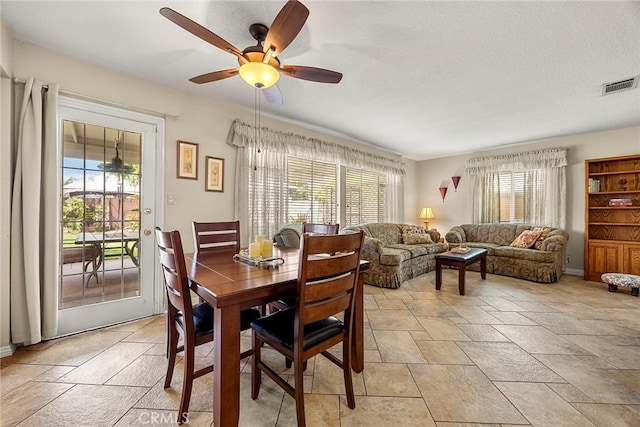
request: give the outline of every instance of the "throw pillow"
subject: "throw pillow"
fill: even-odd
[[[417,233],[412,233],[408,234],[403,234],[403,242],[410,245],[421,244],[429,244],[433,243],[433,242],[429,234]]]
[[[540,231],[524,230],[510,245],[511,247],[522,248],[529,248],[533,246],[538,238],[540,237],[541,233]]]
[[[534,227],[530,230],[533,231],[539,231],[542,233],[541,234],[535,242],[533,247],[538,250],[541,250],[543,241],[551,231],[551,228],[543,227]]]
[[[405,224],[401,226],[401,231],[403,235],[408,234],[425,234],[427,233],[426,229],[422,226],[410,225]]]

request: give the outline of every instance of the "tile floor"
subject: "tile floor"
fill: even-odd
[[[400,290],[387,290],[366,286],[366,361],[364,373],[355,375],[356,409],[347,409],[340,370],[321,356],[309,363],[305,379],[307,426],[554,426],[639,426],[640,418],[640,300],[623,289],[609,294],[605,285],[566,275],[557,284],[545,285],[494,275],[481,282],[479,273],[467,272],[467,296],[457,296],[457,271],[445,269],[443,289],[435,292],[433,272],[404,283]],[[120,426],[172,424],[180,395],[181,371],[179,365],[170,390],[162,387],[165,370],[163,317],[158,316],[20,349],[13,357],[3,359],[0,373],[1,425]],[[241,426],[295,426],[294,401],[266,377],[258,401],[251,401],[249,368],[245,359],[242,363]],[[212,375],[195,380],[191,402],[190,425],[212,426]],[[199,349],[199,363],[210,358],[212,346]],[[266,350],[268,356],[285,372],[284,359]],[[249,346],[249,335],[244,335],[243,346]]]

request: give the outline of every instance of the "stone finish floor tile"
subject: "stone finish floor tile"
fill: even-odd
[[[639,367],[638,360],[640,354],[634,346],[621,346],[615,344],[615,339],[612,340],[610,337],[605,337],[589,335],[567,335],[563,337],[591,353],[606,361],[617,368],[622,369],[633,369]]]
[[[487,376],[491,381],[514,381],[537,382],[565,382],[562,378],[519,347],[512,343],[470,342],[460,342],[458,344],[463,351]]]
[[[565,401],[544,384],[520,382],[507,382],[501,383],[499,382],[495,384],[504,394],[533,425],[540,426],[546,425],[557,427],[572,427],[576,426],[589,427],[593,427],[593,424],[570,404]],[[544,411],[540,411],[540,407],[544,407]]]
[[[421,397],[420,393],[406,364],[382,363],[369,363],[363,373],[364,381],[367,395],[372,396],[414,397]]]
[[[455,324],[447,318],[433,317],[418,317],[418,319],[433,340],[445,341],[443,340],[458,341],[467,341],[471,339]]]
[[[394,331],[381,330],[373,331],[383,362],[400,363],[427,363],[416,343],[407,331]]]
[[[487,312],[482,308],[478,306],[458,306],[453,309],[459,314],[459,315],[467,320],[476,324],[501,324],[502,322]]]
[[[133,405],[145,393],[146,389],[138,387],[91,385],[78,384],[25,420],[21,425],[28,426],[58,425],[71,426],[110,426],[115,424]]]
[[[640,426],[640,369],[637,360],[640,350],[640,304],[624,292],[608,293],[603,283],[587,282],[576,276],[563,275],[558,283],[544,285],[491,274],[482,282],[477,272],[467,272],[467,296],[458,295],[456,270],[446,270],[443,289],[436,292],[434,271],[410,280],[397,290],[365,286],[364,372],[353,376],[357,407],[351,411],[347,406],[341,369],[320,355],[310,359],[303,377],[307,426],[337,427],[358,426],[518,427],[571,425],[609,427]],[[0,360],[0,425],[174,425],[182,384],[183,369],[182,356],[178,356],[171,388],[163,389],[166,368],[164,315],[160,315],[20,348],[15,355]],[[296,427],[295,401],[264,374],[258,400],[250,399],[251,357],[240,361],[240,427]],[[194,380],[188,425],[212,427],[212,374]],[[266,346],[262,357],[291,384],[293,370],[286,368],[283,356]],[[213,362],[214,342],[197,347],[196,362],[197,368]],[[241,334],[241,348],[250,347],[250,330]],[[329,350],[339,355],[340,346]]]
[[[640,395],[623,384],[617,381],[607,374],[607,370],[599,369],[595,366],[593,361],[586,360],[578,356],[564,355],[537,355],[536,358],[566,380],[592,399],[597,403],[624,404],[640,404]]]
[[[522,314],[523,313],[514,312],[509,312],[495,311],[490,314],[499,320],[504,324],[509,325],[535,325],[537,324]]]
[[[85,384],[103,384],[112,377],[127,367],[152,346],[146,343],[142,343],[120,342],[107,349],[89,361],[60,378],[59,382],[71,382]]]
[[[418,346],[430,364],[449,364],[472,365],[473,363],[469,358],[460,348],[458,343],[451,341],[416,341]]]
[[[588,354],[588,352],[573,343],[541,326],[493,325],[497,330],[526,351],[530,353],[553,354]]]
[[[2,426],[13,426],[25,419],[44,406],[55,399],[74,386],[73,384],[45,383],[27,382],[3,395],[0,407],[0,422]]]
[[[524,423],[525,420],[515,407],[510,403],[496,387],[476,366],[437,365],[409,365],[434,420],[439,421],[471,422],[480,423]]]
[[[55,368],[54,366],[40,365],[12,364],[2,370],[2,375],[0,383],[0,396],[3,396],[7,393],[19,387],[24,384],[34,380],[49,371]]]
[[[640,420],[640,406],[624,405],[591,404],[587,403],[576,403],[572,405],[593,423],[602,427],[638,427]]]
[[[346,404],[346,398],[341,405],[341,427],[357,427],[361,426],[374,427],[402,426],[403,427],[435,427],[435,424],[424,400],[420,398],[383,397],[371,396],[357,396],[355,409],[349,409]]]
[[[379,310],[367,312],[367,316],[372,329],[375,330],[403,330],[422,331],[424,329],[413,314],[407,310],[387,309],[389,310]]]
[[[507,338],[490,325],[480,324],[482,325],[472,324],[459,324],[458,326],[471,340],[476,341],[510,342]]]

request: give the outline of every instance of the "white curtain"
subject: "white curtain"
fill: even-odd
[[[475,176],[473,208],[473,223],[500,222],[500,197],[498,180],[501,173],[522,173],[524,177],[524,192],[523,196],[524,218],[524,223],[544,225],[560,228],[564,228],[566,224],[566,171],[567,161],[566,157],[567,149],[556,149],[533,151],[500,156],[487,157],[470,159],[466,165],[466,173]]]
[[[56,125],[58,86],[50,83],[48,89],[43,89],[42,83],[30,78],[24,85],[16,84],[16,99],[19,103],[15,111],[19,112],[17,131],[17,138],[14,142],[13,183],[11,213],[11,343],[34,344],[57,335],[58,278],[57,233],[58,228],[56,210],[58,194],[57,185],[57,160]]]
[[[392,158],[369,153],[341,145],[290,133],[274,131],[264,127],[260,128],[235,120],[230,128],[226,143],[237,148],[236,169],[235,214],[241,225],[241,244],[244,248],[258,234],[272,236],[287,222],[286,213],[287,194],[286,181],[286,165],[288,156],[310,159],[363,169],[386,173],[388,177],[387,196],[387,217],[389,222],[400,221],[403,217],[403,183],[405,172],[404,164],[400,161]]]

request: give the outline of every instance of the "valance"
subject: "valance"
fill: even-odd
[[[542,150],[519,153],[497,156],[485,157],[470,159],[466,162],[466,173],[473,175],[496,172],[511,172],[555,168],[567,166],[567,161],[566,157],[567,149],[565,148]]]
[[[265,127],[258,128],[236,119],[231,125],[227,139],[227,144],[238,147],[249,148],[257,148],[301,158],[305,158],[345,165],[346,166],[368,170],[373,170],[402,176],[406,174],[404,162],[388,157],[369,153],[356,149],[318,139],[295,134],[271,130]],[[259,138],[256,138],[256,133],[259,133]],[[258,145],[255,140],[259,139]]]

